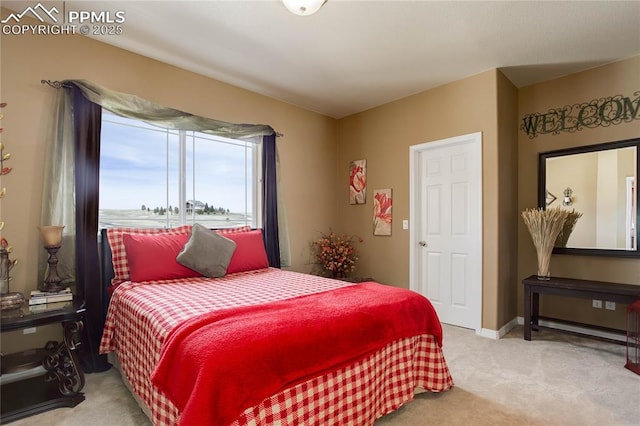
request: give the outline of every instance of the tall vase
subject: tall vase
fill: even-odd
[[[537,251],[538,268],[537,277],[540,280],[550,280],[550,267],[551,251],[546,250],[542,248],[538,248]]]

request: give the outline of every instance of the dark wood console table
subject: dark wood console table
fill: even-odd
[[[542,293],[573,297],[610,301],[618,303],[629,304],[640,298],[640,285],[625,284],[556,277],[552,277],[548,280],[539,280],[536,274],[522,280],[524,287],[524,340],[531,340],[531,331],[533,326],[537,329],[539,322],[539,295]]]
[[[21,353],[5,355],[2,359],[10,358],[16,361],[16,371],[27,369],[33,370],[34,374],[22,379],[12,380],[7,378],[13,371],[5,371],[5,362],[2,366],[1,379],[8,379],[0,382],[0,413],[0,423],[6,423],[51,409],[61,407],[74,407],[85,399],[84,395],[81,391],[84,385],[84,374],[79,365],[76,349],[79,344],[85,312],[84,302],[76,298],[71,302],[47,305],[35,312],[26,305],[17,310],[2,312],[0,319],[0,327],[3,332],[49,324],[60,323],[63,329],[63,340],[59,342],[51,342],[43,349],[28,350]]]

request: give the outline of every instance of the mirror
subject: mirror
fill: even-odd
[[[558,242],[552,253],[595,255],[627,257],[640,257],[639,241],[640,233],[637,225],[640,218],[640,210],[638,206],[638,165],[640,161],[640,138],[628,140],[554,151],[539,154],[538,207],[553,208],[557,207],[582,213],[569,236],[565,246]]]

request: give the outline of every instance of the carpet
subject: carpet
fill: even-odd
[[[376,421],[375,426],[467,425],[574,425],[623,426],[640,425],[640,377],[625,368],[625,346],[546,329],[534,333],[532,342],[523,340],[523,328],[518,326],[499,341],[476,336],[472,330],[444,325],[444,352],[455,383],[455,388],[440,394],[424,393],[417,396],[398,410]],[[13,426],[130,426],[146,426],[151,424],[122,383],[117,371],[112,369],[106,372],[86,375],[85,395],[86,400],[74,408],[61,408],[16,421]]]

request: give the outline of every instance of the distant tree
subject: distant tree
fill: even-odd
[[[179,210],[177,206],[175,207],[174,208],[174,214],[177,215],[179,214]]]
[[[143,204],[142,203],[141,210],[145,211],[143,210],[147,210],[146,206]]]
[[[196,210],[196,213],[201,214],[209,214],[220,215],[229,214],[231,210],[223,207],[216,207],[212,205],[208,204],[208,202],[207,201],[204,205],[203,209],[199,210]]]

